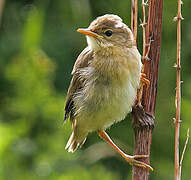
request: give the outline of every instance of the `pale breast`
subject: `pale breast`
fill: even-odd
[[[93,128],[99,129],[102,128],[106,128],[110,126],[115,122],[117,122],[125,118],[125,117],[131,110],[134,101],[136,96],[136,92],[137,90],[136,88],[132,86],[131,82],[128,80],[126,80],[126,84],[125,82],[122,86],[116,86],[111,84],[107,86],[103,87],[98,86],[94,88],[99,94],[93,98],[94,104],[94,108],[96,105],[97,109],[97,113],[96,111],[93,119],[95,119],[96,123],[95,123]]]
[[[80,76],[85,79],[84,83],[84,87],[77,93],[75,97],[74,102],[76,109],[76,115],[77,125],[79,129],[83,129],[83,131],[92,131],[101,129],[105,129],[114,123],[119,121],[125,118],[125,117],[131,110],[136,97],[137,89],[139,85],[141,69],[141,59],[137,49],[133,47],[129,52],[125,52],[123,55],[118,55],[110,57],[105,55],[104,61],[100,60],[100,56],[94,56],[94,60],[92,62],[88,67],[81,69]]]
[[[100,74],[94,74],[90,76],[91,78],[86,82],[85,86],[78,94],[75,99],[75,104],[77,108],[77,114],[76,118],[78,122],[78,126],[80,126],[89,131],[92,131],[109,127],[111,125],[115,122],[119,121],[125,118],[125,117],[131,110],[133,104],[136,97],[137,87],[133,81],[137,81],[137,77],[134,76],[135,80],[131,78],[133,78],[128,72],[124,78],[123,76],[123,81],[117,79],[113,79],[110,77],[106,77]],[[88,72],[83,72],[84,74],[92,73],[93,69],[88,68]]]

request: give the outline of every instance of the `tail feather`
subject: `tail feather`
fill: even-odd
[[[76,151],[79,146],[81,147],[85,142],[86,138],[86,136],[82,141],[78,142],[74,135],[74,133],[73,131],[69,139],[65,148],[66,149],[68,149],[68,152],[72,152]]]

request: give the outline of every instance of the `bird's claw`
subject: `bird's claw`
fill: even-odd
[[[131,157],[134,159],[147,158],[150,156],[148,155],[135,155]]]
[[[150,85],[150,81],[146,78],[146,74],[145,73],[141,73],[140,82],[140,86],[138,91],[137,100],[137,105],[141,108],[143,108],[141,103],[142,99],[143,90],[143,86],[146,85],[147,88],[147,90]]]
[[[126,159],[130,165],[144,168],[148,170],[152,170],[153,172],[153,168],[149,165],[143,162],[136,160],[137,159],[150,157],[147,155],[135,155],[133,156],[128,156],[128,158],[126,158]]]
[[[146,78],[146,74],[145,73],[141,73],[141,75],[140,80],[142,84],[147,86],[148,88],[150,85],[150,81]]]

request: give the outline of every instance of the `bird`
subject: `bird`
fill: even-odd
[[[86,36],[88,45],[81,53],[78,57],[74,65],[72,72],[72,79],[66,97],[65,112],[64,123],[69,117],[72,127],[72,133],[65,148],[69,152],[73,152],[84,144],[89,133],[96,131],[98,135],[114,148],[131,165],[153,170],[151,166],[138,160],[140,158],[147,158],[149,155],[134,155],[132,156],[124,153],[111,139],[105,130],[113,124],[125,119],[126,115],[132,111],[132,107],[135,102],[138,88],[139,88],[141,79],[146,80],[145,76],[141,74],[142,65],[141,56],[138,50],[131,30],[122,20],[118,15],[111,14],[107,14],[96,18],[96,19],[91,22],[88,28],[81,28],[76,31],[83,34]]]

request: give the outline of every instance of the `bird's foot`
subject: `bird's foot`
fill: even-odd
[[[149,156],[147,155],[136,155],[132,156],[128,155],[124,155],[127,157],[124,157],[129,164],[133,166],[136,166],[144,168],[148,170],[152,170],[153,172],[153,168],[149,165],[143,162],[136,160],[142,158],[146,158]]]
[[[147,89],[150,85],[150,81],[146,78],[146,74],[145,73],[141,73],[140,82],[140,86],[137,98],[137,105],[141,108],[143,108],[141,103],[142,99],[143,87],[145,84],[147,87]]]
[[[146,85],[148,88],[150,85],[150,81],[146,78],[146,74],[145,73],[141,73],[141,75],[140,80],[142,85]]]
[[[104,130],[100,130],[99,132],[98,130],[98,135],[102,138],[118,152],[130,165],[136,166],[148,169],[149,170],[153,170],[153,168],[149,165],[143,162],[136,160],[137,159],[144,158],[148,158],[148,155],[137,155],[131,156],[127,154],[124,153],[119,147],[115,145],[113,141],[112,141],[108,135]]]

